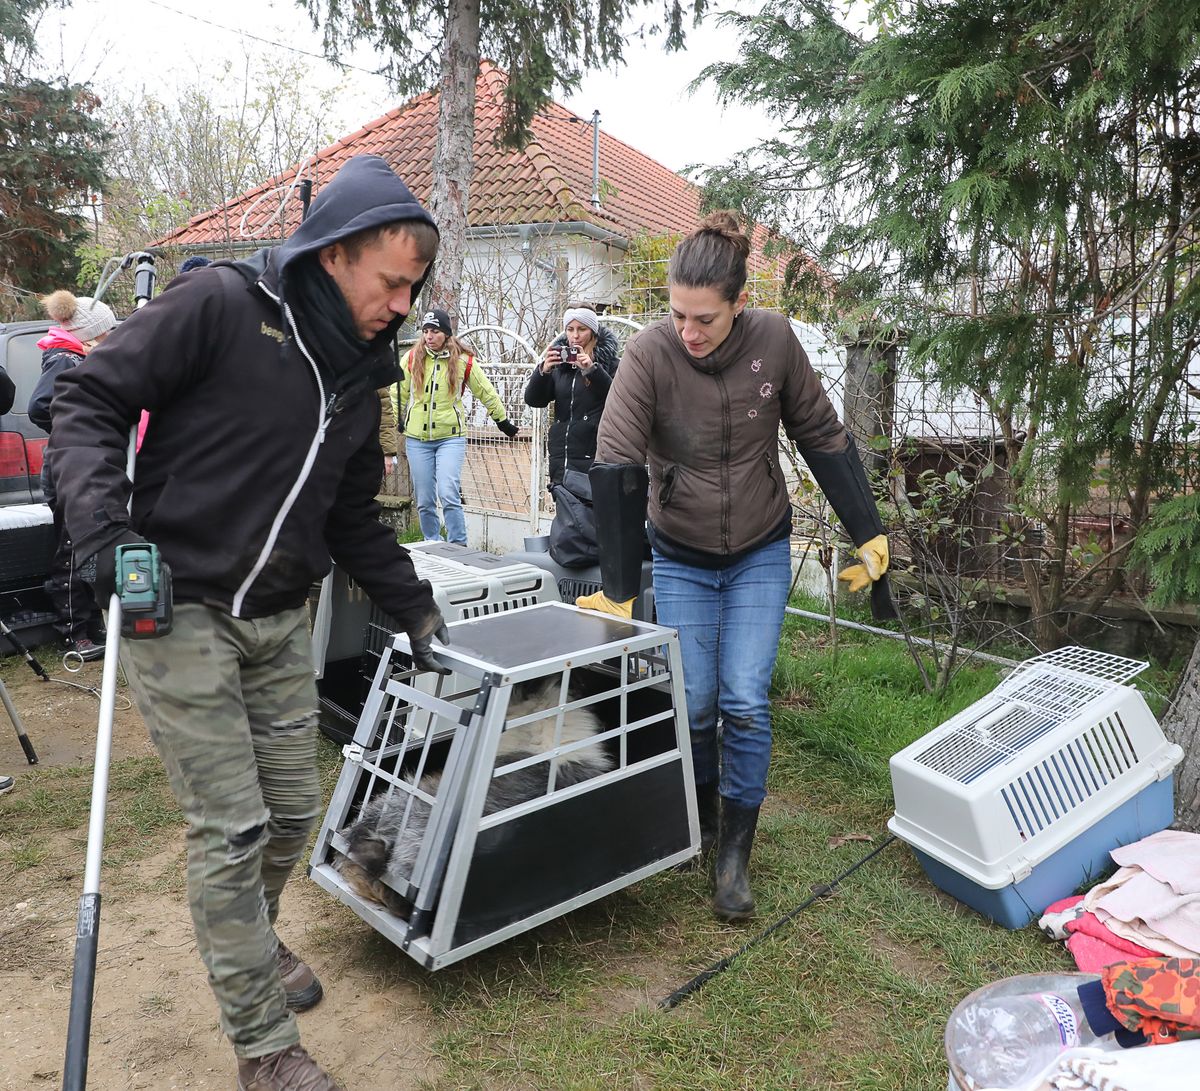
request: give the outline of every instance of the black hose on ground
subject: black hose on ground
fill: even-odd
[[[840,882],[897,840],[896,835],[890,835],[887,839],[829,883],[816,887],[812,895],[769,927],[752,938],[731,954],[723,958],[659,1001],[659,1008],[670,1010],[699,990],[716,975],[724,971],[740,956],[764,940],[793,919],[820,898],[832,893]]]

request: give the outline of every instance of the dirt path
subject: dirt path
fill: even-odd
[[[60,662],[41,653],[38,658],[53,681],[43,682],[20,660],[11,658],[3,660],[3,678],[38,756],[40,767],[90,764],[94,758],[99,702],[97,696],[74,687],[82,685],[100,690],[102,663],[89,663],[74,675],[65,670]],[[154,753],[137,709],[119,707],[114,718],[113,759]],[[0,708],[0,772],[20,779],[29,769],[7,716]],[[123,685],[119,690],[118,706],[129,704],[128,691]]]
[[[87,1086],[96,1091],[172,1088],[231,1090],[234,1086],[233,1056],[217,1024],[217,1011],[195,945],[183,891],[183,835],[179,830],[162,850],[106,878]],[[285,895],[279,931],[313,965],[325,988],[325,1001],[300,1018],[302,1038],[315,1055],[353,1091],[401,1091],[436,1085],[437,1066],[428,1049],[436,1030],[418,989],[419,972],[372,974],[361,965],[364,951],[375,952],[386,967],[408,960],[401,952],[363,938],[365,925],[298,873]],[[79,874],[80,844],[70,842],[71,861],[33,890],[22,889],[22,871],[0,893],[0,1090],[13,1091],[59,1087],[63,1060]],[[93,761],[98,700],[88,693],[39,680],[11,658],[0,669],[43,767],[89,764]],[[154,753],[136,709],[115,716],[113,759]],[[16,776],[18,793],[29,770],[7,717],[0,708],[0,771]],[[99,687],[101,668],[97,663],[72,676],[47,659],[43,665],[54,675]],[[0,845],[14,832],[0,828]]]

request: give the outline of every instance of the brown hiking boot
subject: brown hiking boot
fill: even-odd
[[[320,1068],[303,1047],[298,1044],[263,1057],[238,1060],[238,1091],[346,1091]]]
[[[287,1007],[294,1012],[303,1012],[313,1007],[322,999],[323,989],[319,980],[308,965],[297,957],[283,942],[278,941],[277,964],[281,980],[285,989]]]

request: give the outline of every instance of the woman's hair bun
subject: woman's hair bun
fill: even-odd
[[[730,242],[741,254],[748,256],[750,252],[750,239],[743,232],[736,214],[732,210],[722,209],[708,213],[692,235],[709,234],[716,234]]]

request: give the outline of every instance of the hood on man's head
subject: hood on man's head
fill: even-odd
[[[364,230],[399,221],[420,221],[438,229],[432,216],[416,199],[407,186],[380,156],[360,155],[349,159],[328,183],[319,189],[306,219],[275,251],[274,264],[281,276],[286,276],[286,267],[300,257],[315,253],[323,248]],[[418,285],[412,294],[415,300],[419,291]]]

